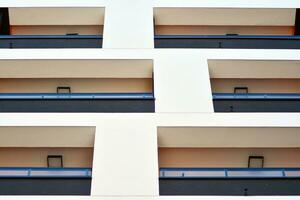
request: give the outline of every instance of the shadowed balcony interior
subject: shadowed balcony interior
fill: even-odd
[[[256,48],[273,49],[271,48],[295,49],[299,48],[299,18],[300,14],[299,9],[280,9],[270,8],[266,9],[258,8],[154,8],[155,48]]]
[[[300,158],[299,160],[300,149],[296,147],[284,147],[287,141],[280,139],[278,133],[283,132],[287,133],[287,138],[293,132],[297,132],[298,128],[291,129],[261,128],[237,128],[229,127],[225,128],[181,127],[158,127],[158,151],[160,174],[160,195],[299,195],[300,177]],[[257,140],[263,140],[264,134],[268,135],[273,138],[273,142],[257,144]],[[276,146],[277,142],[282,142],[282,146]],[[216,138],[214,142],[209,138]],[[254,158],[259,159],[253,163]],[[261,135],[260,139],[257,135]],[[234,138],[234,142],[233,140],[228,138]]]
[[[0,127],[0,134],[1,138],[0,147],[0,195],[89,195],[90,193],[92,170],[94,138],[95,136],[95,127],[23,127]]]
[[[248,60],[211,60],[208,62],[210,74],[210,79],[215,111],[216,112],[300,112],[300,77],[298,76],[299,72],[299,61],[283,61],[261,60],[252,61]]]
[[[0,19],[0,39],[1,43],[0,48],[102,48],[102,40],[104,20],[104,8],[87,7],[67,8],[69,7],[61,8],[50,7],[40,8],[32,8],[29,7],[25,8],[0,8],[0,15],[2,16]]]
[[[98,112],[154,112],[153,68],[152,60],[79,60],[74,63],[72,60],[30,60],[26,61],[12,60],[3,60],[0,69],[3,72],[0,78],[0,110],[3,112],[11,112],[15,111],[20,112]],[[23,72],[25,67],[27,75]],[[80,68],[85,64],[86,68]],[[47,74],[43,71],[47,68]],[[21,77],[19,73],[23,73]]]

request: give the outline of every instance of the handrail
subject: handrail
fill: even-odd
[[[3,39],[103,39],[103,36],[101,35],[0,35],[0,40]]]
[[[214,100],[229,99],[292,99],[300,99],[300,93],[247,93],[243,94],[231,93],[213,93],[212,95]]]
[[[92,169],[90,168],[45,168],[33,167],[29,168],[15,167],[1,167],[0,170],[0,178],[91,178],[92,174]]]
[[[8,93],[0,93],[0,100],[3,99],[154,99],[153,93],[58,93]]]
[[[300,168],[160,168],[160,178],[300,178]]]
[[[156,35],[155,34],[154,39],[283,39],[296,40],[300,39],[300,36],[296,36],[292,35],[291,36],[287,35],[278,36],[270,35]]]

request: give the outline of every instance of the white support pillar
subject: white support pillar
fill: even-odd
[[[155,104],[156,112],[160,113],[165,112],[188,112],[192,113],[199,112],[213,112],[212,94],[211,90],[208,66],[206,59],[202,58],[197,52],[189,51],[176,50],[172,51],[158,53],[154,61],[154,88],[156,101]]]
[[[92,177],[92,196],[159,196],[158,169],[158,158],[157,135],[156,127],[151,119],[144,116],[139,116],[133,115],[133,117],[126,116],[122,117],[116,117],[106,121],[100,126],[97,127],[94,149],[93,174]]]
[[[153,16],[153,6],[152,0],[126,0],[122,1],[118,0],[110,0],[105,9],[104,36],[103,44],[103,48],[133,48],[137,49],[142,48],[154,48],[154,39]]]

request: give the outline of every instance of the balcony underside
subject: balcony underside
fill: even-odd
[[[207,35],[203,36],[175,35],[157,35],[154,40],[155,42],[155,48],[231,48],[236,49],[234,48],[243,49],[300,49],[300,36],[211,36]]]
[[[172,178],[168,179],[162,178],[159,180],[160,190],[160,195],[300,195],[300,178],[293,179],[289,178],[276,178],[254,179],[241,178],[237,179],[211,178],[213,179],[205,178],[196,178],[192,179],[186,178],[187,179],[181,178]]]
[[[56,36],[52,35],[54,36],[0,36],[0,48],[102,48],[102,36],[83,36],[75,35],[67,36],[69,35]]]

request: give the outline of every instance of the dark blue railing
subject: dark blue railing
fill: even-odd
[[[248,99],[246,100],[255,99],[264,99],[266,100],[271,99],[269,100],[276,99],[296,99],[300,100],[300,93],[247,93],[243,94],[231,93],[213,93],[213,99],[218,100],[225,99],[223,100],[230,99],[237,99],[235,100],[244,99]]]
[[[103,39],[103,36],[101,35],[0,35],[0,40],[3,39]]]
[[[284,40],[300,40],[300,36],[296,36],[292,35],[291,36],[287,35],[278,36],[272,35],[156,35],[155,34],[154,39],[263,39]]]
[[[155,35],[154,40],[155,48],[223,48],[246,49],[300,49],[300,36],[285,36],[263,35]]]
[[[0,100],[3,99],[154,99],[153,93],[1,93],[0,96]]]
[[[102,48],[103,39],[103,35],[2,35],[0,38],[0,48]]]
[[[29,168],[9,167],[3,167],[1,168],[0,169],[0,178],[91,178],[92,174],[92,169],[90,168],[35,168],[37,167]]]
[[[300,168],[160,168],[160,178],[300,178]]]

